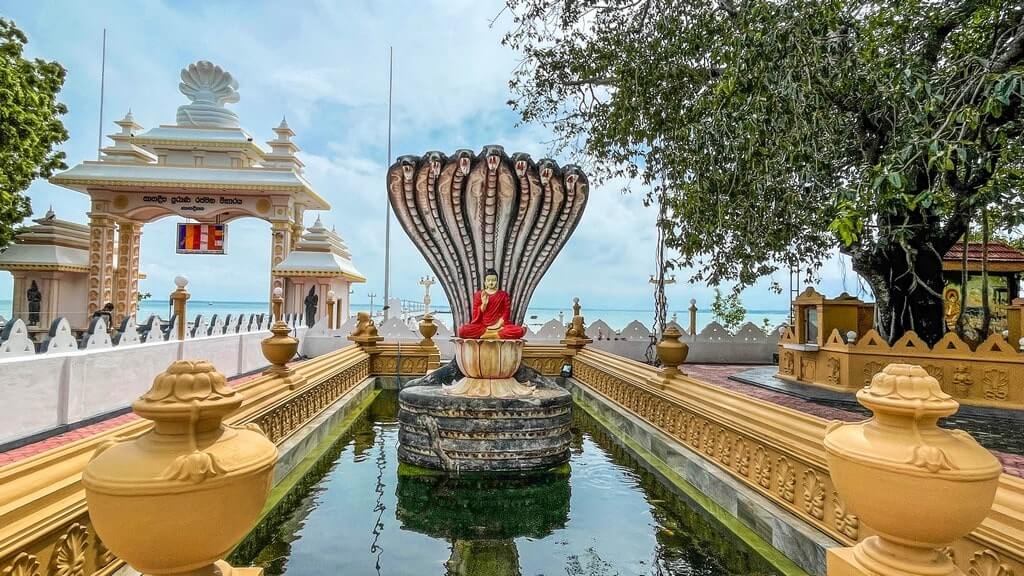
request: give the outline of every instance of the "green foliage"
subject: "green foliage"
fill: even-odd
[[[56,99],[63,84],[66,72],[60,64],[39,59],[30,60],[23,57],[23,48],[27,41],[26,36],[11,21],[0,18],[0,248],[9,244],[13,236],[13,227],[31,214],[30,200],[23,194],[35,178],[49,178],[56,170],[65,169],[64,153],[54,148],[69,137],[59,117],[67,112],[67,108]]]
[[[723,296],[720,288],[715,288],[715,295],[711,305],[711,310],[715,319],[724,327],[731,331],[739,327],[746,315],[746,310],[740,300],[738,292],[730,292],[728,296]]]
[[[796,265],[816,273],[827,253],[839,247],[874,290],[880,309],[880,330],[892,339],[911,327],[933,342],[941,332],[941,257],[984,206],[992,206],[994,229],[1006,231],[1024,223],[1022,109],[1024,90],[1024,4],[1005,0],[901,0],[890,2],[836,0],[508,0],[516,21],[504,41],[525,56],[510,83],[516,97],[511,103],[526,122],[541,121],[555,129],[557,147],[572,153],[597,179],[638,178],[657,194],[665,191],[671,214],[664,224],[667,245],[679,251],[678,264],[697,268],[694,281],[751,283],[781,267]]]

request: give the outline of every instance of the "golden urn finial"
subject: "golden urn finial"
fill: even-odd
[[[177,361],[156,378],[151,388],[132,405],[138,416],[154,421],[154,428],[139,437],[103,447],[86,467],[82,477],[91,521],[110,551],[143,574],[179,575],[188,574],[230,574],[233,569],[222,560],[254,525],[268,495],[278,450],[255,425],[239,428],[223,425],[223,418],[242,405],[242,396],[227,386],[224,376],[207,361]]]
[[[983,520],[992,505],[1002,468],[998,460],[964,431],[938,428],[937,419],[957,412],[958,403],[941,390],[938,381],[918,365],[890,364],[872,378],[871,384],[858,392],[858,401],[874,413],[872,420],[856,423],[833,422],[828,427],[824,441],[833,483],[850,510],[877,533],[851,548],[829,550],[829,574],[927,574],[933,576],[951,576],[960,572],[940,549],[973,530]]]
[[[423,338],[420,343],[421,346],[433,347],[435,345],[432,339],[437,332],[437,326],[431,313],[425,313],[418,325],[419,331]]]
[[[288,381],[289,386],[293,388],[298,381],[293,370],[286,365],[294,358],[298,350],[299,341],[290,335],[291,329],[285,322],[282,315],[283,297],[283,290],[280,286],[274,288],[273,306],[276,319],[271,328],[272,336],[261,341],[261,347],[264,357],[272,364],[263,374],[278,376]]]
[[[667,378],[680,374],[678,367],[685,362],[688,352],[688,344],[680,341],[682,334],[675,325],[671,325],[663,332],[661,341],[656,346],[657,355],[659,359],[664,366],[663,374]]]

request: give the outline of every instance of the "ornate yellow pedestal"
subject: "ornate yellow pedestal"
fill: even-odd
[[[292,389],[301,382],[301,378],[297,377],[292,369],[286,365],[295,357],[298,349],[299,341],[290,335],[291,330],[282,318],[283,292],[279,287],[274,289],[273,305],[276,321],[271,328],[272,336],[261,341],[261,349],[265,358],[272,364],[264,372],[264,374],[277,376],[285,380]]]
[[[973,530],[990,510],[1002,468],[998,460],[964,431],[937,428],[937,419],[956,413],[959,404],[940,389],[939,382],[918,365],[890,364],[856,395],[860,403],[875,413],[873,419],[860,423],[831,423],[825,437],[826,454],[834,485],[851,512],[878,533],[850,548],[828,551],[828,576],[950,576],[963,574],[941,549]]]
[[[518,371],[522,358],[523,340],[469,339],[453,338],[456,361],[464,377],[450,386],[443,388],[446,395],[477,397],[510,398],[531,396],[535,394],[535,387],[518,383],[512,376]]]
[[[260,573],[257,569],[236,570],[221,560],[253,527],[269,492],[278,450],[254,424],[239,429],[223,425],[223,418],[242,404],[242,396],[227,386],[224,376],[206,361],[177,361],[155,379],[152,388],[132,405],[139,416],[154,421],[152,430],[135,439],[102,447],[85,469],[82,480],[93,526],[111,552],[144,574],[177,575],[218,575]]]

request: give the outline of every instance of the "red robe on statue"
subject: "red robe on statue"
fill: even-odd
[[[481,310],[481,291],[474,292],[471,322],[458,327],[458,337],[472,339],[482,337],[489,327],[503,320],[502,326],[497,332],[499,339],[521,339],[525,334],[525,328],[518,325],[511,324],[509,320],[510,312],[510,297],[506,291],[498,290],[489,296],[486,309]]]

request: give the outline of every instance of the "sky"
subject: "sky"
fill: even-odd
[[[392,156],[502,144],[507,153],[529,152],[535,160],[548,156],[549,131],[542,125],[519,125],[517,115],[508,106],[508,82],[521,57],[499,41],[513,22],[498,0],[437,0],[354,2],[163,1],[0,1],[0,16],[11,19],[29,36],[26,55],[59,61],[69,72],[60,98],[70,110],[63,120],[71,136],[63,146],[69,167],[96,156],[99,123],[102,31],[107,30],[103,135],[117,131],[113,122],[130,112],[145,128],[174,123],[176,108],[188,101],[177,89],[180,69],[197,60],[210,60],[230,72],[239,83],[240,103],[229,105],[260,144],[274,136],[271,130],[284,116],[295,133],[308,179],[334,209],[320,214],[325,226],[335,226],[350,247],[354,263],[369,281],[355,286],[353,302],[366,303],[370,294],[383,295],[386,203],[388,48],[394,46]],[[589,203],[580,225],[535,292],[532,306],[566,308],[576,295],[587,309],[653,310],[650,274],[655,273],[655,211],[642,205],[645,190],[638,182],[624,195],[621,181],[592,187]],[[146,276],[139,289],[165,300],[178,273],[189,277],[193,299],[262,301],[269,291],[270,224],[253,218],[230,223],[226,256],[175,255],[173,218],[164,218],[143,228],[141,267]],[[422,299],[419,278],[432,273],[399,226],[391,220],[391,294],[399,298]],[[36,219],[52,205],[59,218],[85,223],[89,199],[80,193],[37,180],[29,190]],[[703,310],[711,304],[713,288],[688,283],[689,271],[678,270],[676,284],[665,287],[670,310],[684,310],[692,297]],[[856,276],[838,256],[824,265],[818,289],[829,295],[859,291]],[[770,292],[771,277],[744,291],[742,299],[748,309],[786,309],[789,295]],[[0,271],[0,299],[10,298],[12,278]],[[789,273],[780,270],[774,277],[785,289]],[[444,297],[436,287],[432,293],[435,304]],[[311,225],[317,213],[308,213],[306,225]]]

